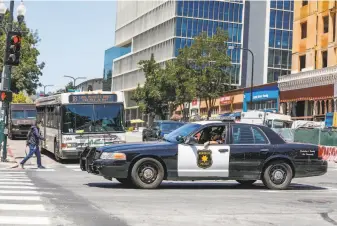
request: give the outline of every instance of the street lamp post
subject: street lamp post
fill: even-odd
[[[81,79],[86,79],[86,77],[75,77],[77,78],[70,76],[64,75],[64,77],[67,77],[73,79],[73,85],[75,89],[76,84],[76,80]]]
[[[250,52],[252,57],[252,68],[251,77],[250,94],[250,108],[252,111],[253,103],[253,87],[254,71],[254,55],[252,51],[250,49],[246,48],[230,46],[228,46],[228,49],[232,49],[237,48]]]
[[[51,87],[55,85],[43,85],[44,89],[44,95],[46,95],[46,87]]]
[[[17,8],[17,20],[19,24],[17,27],[13,26],[14,10],[14,0],[10,1],[9,15],[9,19],[8,23],[4,22],[4,18],[7,11],[7,7],[3,2],[3,0],[0,0],[0,28],[5,32],[6,36],[6,45],[5,50],[9,45],[9,38],[8,36],[9,32],[16,31],[22,33],[20,26],[24,20],[25,12],[26,14],[26,9],[24,5],[22,0],[20,4]],[[8,125],[8,118],[9,102],[1,102],[1,111],[4,115],[1,114],[1,124],[5,126],[1,128],[3,136],[3,154],[1,159],[2,163],[7,161],[7,132],[6,132]],[[5,63],[8,57],[7,50],[4,55],[3,68],[3,76],[1,79],[1,90],[9,91],[11,87],[11,73],[12,65],[6,65]]]

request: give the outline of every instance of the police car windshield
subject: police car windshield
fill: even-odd
[[[165,140],[170,141],[168,142],[178,143],[178,141],[176,139],[177,136],[181,136],[185,137],[202,126],[202,125],[195,123],[188,123],[190,124],[186,124],[168,134],[169,135],[165,136]]]

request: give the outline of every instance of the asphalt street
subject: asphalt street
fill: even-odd
[[[52,155],[44,155],[43,161],[47,169],[37,171],[35,159],[31,160],[32,165],[27,165],[27,169],[0,170],[0,225],[61,225],[103,225],[122,226],[126,225],[135,226],[163,226],[192,225],[196,226],[243,225],[337,225],[337,168],[330,168],[327,174],[323,176],[294,180],[289,190],[283,191],[274,191],[266,189],[259,181],[248,187],[244,187],[233,181],[215,182],[164,182],[158,190],[140,190],[123,187],[119,182],[107,180],[81,171],[76,161],[71,161],[64,164],[57,163],[52,159]],[[11,141],[11,147],[20,149],[23,141]]]

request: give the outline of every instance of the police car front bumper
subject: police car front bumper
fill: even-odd
[[[129,163],[127,163],[124,159],[123,161],[119,160],[118,160],[98,159],[100,160],[95,160],[92,164],[92,173],[98,175],[102,176],[106,178],[126,178],[128,177],[128,173]]]

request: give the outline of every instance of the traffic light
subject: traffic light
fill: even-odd
[[[12,100],[12,96],[13,96],[11,91],[0,90],[0,101],[3,102],[11,102]]]
[[[15,66],[19,65],[20,59],[21,41],[21,39],[22,37],[20,32],[16,32],[13,31],[9,32],[8,32],[6,52],[6,59],[5,64],[8,65]]]

